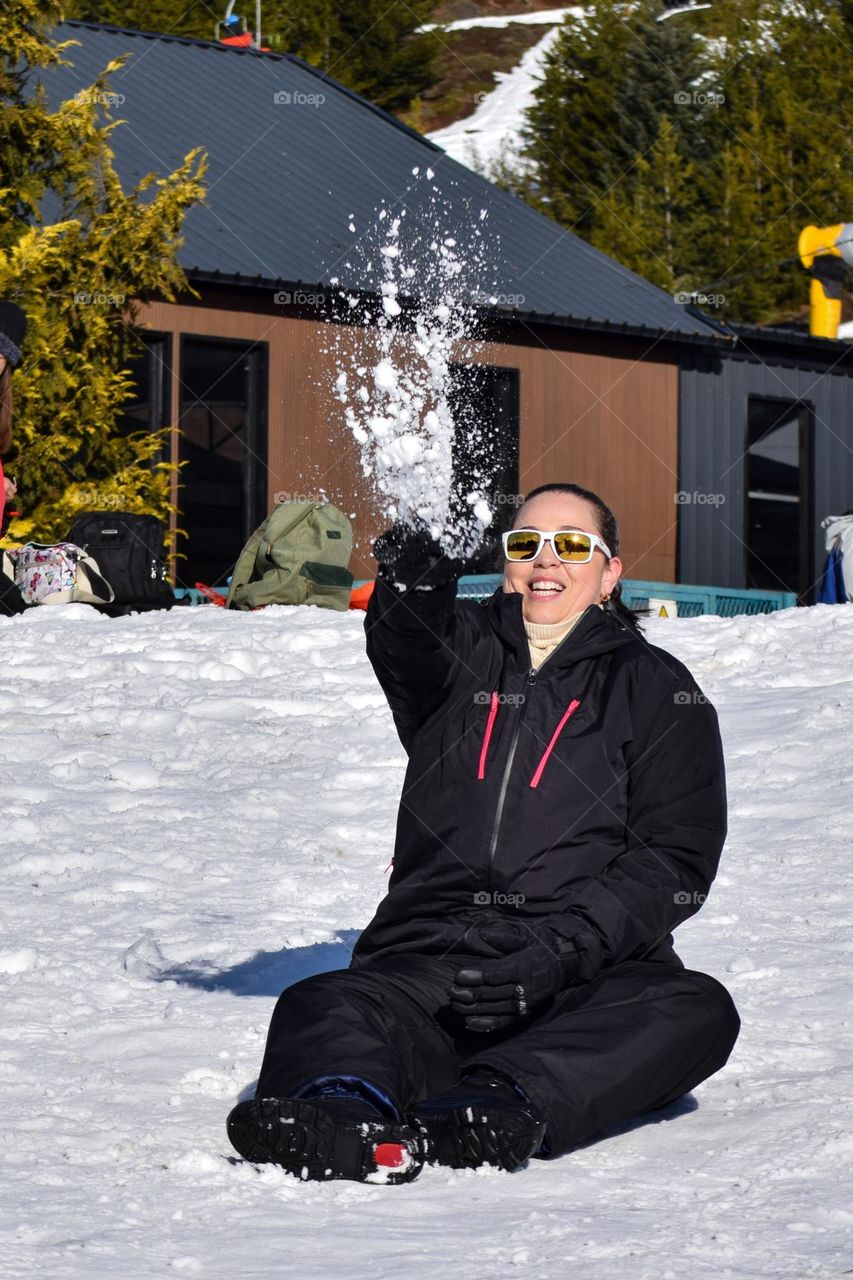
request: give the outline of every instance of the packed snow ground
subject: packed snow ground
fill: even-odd
[[[251,1094],[276,993],[304,974],[347,965],[351,945],[384,891],[405,759],[364,652],[363,616],[301,607],[238,616],[209,607],[112,621],[76,604],[0,622],[3,804],[0,827],[3,1122],[0,1251],[5,1278],[245,1278],[502,1280],[507,1277],[662,1280],[836,1277],[853,1266],[851,1106],[853,1102],[851,771],[853,736],[853,605],[790,610],[769,617],[654,621],[647,636],[684,660],[719,710],[729,771],[730,831],[719,876],[704,908],[675,935],[685,962],[719,977],[733,993],[744,1024],[727,1068],[665,1112],[620,1128],[553,1163],[536,1162],[517,1173],[428,1169],[410,1185],[303,1184],[270,1165],[261,1170],[236,1160],[225,1135],[224,1117],[238,1098]]]
[[[525,122],[524,115],[532,104],[534,88],[541,77],[545,56],[556,39],[560,27],[554,26],[538,42],[524,53],[518,65],[508,72],[496,72],[497,87],[483,98],[473,113],[427,136],[458,162],[489,176],[498,162],[517,163],[521,145],[521,132]]]

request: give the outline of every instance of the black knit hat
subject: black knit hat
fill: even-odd
[[[0,355],[5,356],[13,367],[17,365],[21,357],[20,346],[24,337],[27,321],[24,313],[15,303],[0,300]]]

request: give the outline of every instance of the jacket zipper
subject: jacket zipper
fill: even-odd
[[[527,707],[527,698],[520,710],[519,718],[514,730],[500,787],[493,828],[489,854],[489,867],[493,867],[504,805],[518,740]],[[536,673],[532,668],[527,675],[527,687],[533,687],[536,682]]]
[[[531,788],[537,788],[545,767],[559,736],[567,722],[581,704],[579,700],[573,699],[560,721],[550,740],[529,784]]]
[[[477,776],[478,780],[483,780],[485,777],[485,769],[487,756],[494,723],[497,715],[499,704],[499,696],[496,691],[491,693],[491,705],[483,741],[479,760]]]

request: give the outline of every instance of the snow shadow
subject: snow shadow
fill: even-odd
[[[349,967],[352,951],[361,931],[355,930],[342,930],[335,941],[296,948],[284,949],[278,952],[259,951],[251,958],[227,970],[214,969],[206,962],[174,964],[151,975],[157,982],[172,981],[206,991],[230,991],[239,996],[277,997],[284,989],[305,978],[325,972]]]
[[[606,1127],[575,1148],[581,1150],[596,1145],[601,1142],[649,1125],[660,1124],[676,1120],[699,1109],[699,1103],[693,1094],[689,1092],[662,1107],[640,1113],[633,1117]]]

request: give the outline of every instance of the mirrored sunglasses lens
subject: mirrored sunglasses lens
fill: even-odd
[[[580,562],[588,560],[591,554],[591,540],[587,535],[576,532],[565,532],[556,534],[555,541],[555,547],[557,554],[561,560],[569,562]]]
[[[506,555],[509,560],[526,560],[535,558],[541,545],[541,538],[538,533],[526,531],[517,531],[509,534],[506,541]]]

